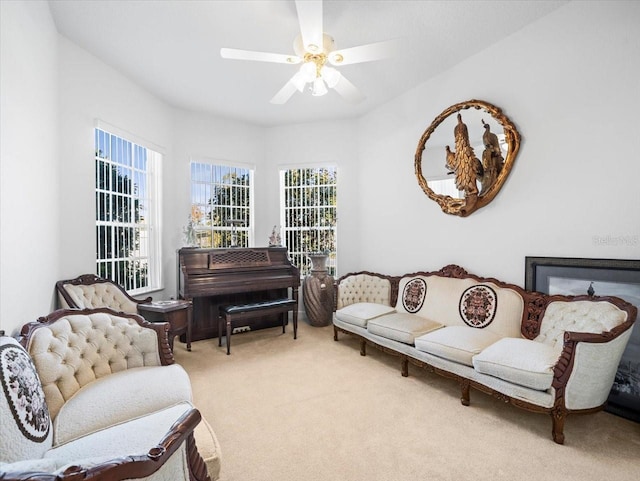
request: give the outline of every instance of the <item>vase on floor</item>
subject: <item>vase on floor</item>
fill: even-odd
[[[303,301],[307,317],[312,326],[319,327],[330,325],[332,322],[334,298],[333,277],[329,275],[326,265],[329,256],[325,254],[309,254],[312,265],[311,271],[305,278],[303,284]]]

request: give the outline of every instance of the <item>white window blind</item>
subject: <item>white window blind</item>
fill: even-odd
[[[332,166],[322,167],[289,169],[280,171],[283,233],[283,241],[287,247],[292,261],[301,270],[301,275],[305,275],[309,272],[311,265],[308,259],[308,254],[321,252],[329,254],[327,265],[330,274],[335,276],[337,268],[337,168]]]
[[[159,224],[159,197],[161,154],[96,127],[95,131],[96,201],[96,272],[98,276],[110,279],[125,288],[129,293],[134,294],[161,288],[161,254]]]
[[[194,161],[191,164],[191,211],[190,220],[194,228],[198,246],[203,248],[246,247],[253,245],[253,170],[245,167],[225,165]]]

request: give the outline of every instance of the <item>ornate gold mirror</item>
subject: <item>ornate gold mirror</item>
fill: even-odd
[[[511,170],[520,145],[520,135],[515,126],[502,112],[498,107],[480,100],[470,100],[450,106],[437,117],[421,137],[416,151],[414,165],[419,184],[427,196],[438,203],[445,213],[465,217],[492,201],[502,186]]]

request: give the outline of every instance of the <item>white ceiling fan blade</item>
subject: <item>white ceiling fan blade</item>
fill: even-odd
[[[331,52],[328,57],[329,62],[333,65],[339,66],[384,59],[393,56],[399,49],[399,42],[397,39],[369,44],[363,45]]]
[[[346,100],[350,102],[355,104],[360,102],[364,100],[365,96],[348,80],[342,74],[337,83],[333,88]]]
[[[282,104],[286,103],[297,90],[298,90],[294,84],[290,79],[283,87],[270,101],[270,103],[277,104]]]
[[[222,57],[228,59],[245,60],[269,62],[293,64],[301,63],[302,59],[294,55],[289,55],[261,52],[227,48],[221,48],[220,53]]]
[[[295,1],[299,21],[304,50],[311,53],[320,53],[323,48],[323,10],[322,1],[316,0],[297,0]]]

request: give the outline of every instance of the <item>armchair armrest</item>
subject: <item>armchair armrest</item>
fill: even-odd
[[[193,432],[195,428],[201,420],[201,413],[196,409],[191,409],[178,419],[156,446],[151,447],[145,454],[134,454],[117,458],[97,461],[89,459],[69,464],[52,473],[44,472],[24,472],[10,471],[10,466],[0,467],[0,480],[15,481],[77,481],[93,479],[116,481],[134,478],[150,477],[166,464],[175,452],[181,448],[185,450],[189,474],[189,479],[201,481],[210,480],[205,464],[198,452],[194,441]]]
[[[563,349],[554,369],[554,379],[552,385],[556,392],[556,405],[561,398],[565,408],[572,410],[597,409],[606,402],[621,358],[628,341],[631,335],[634,319],[630,319],[611,330],[601,333],[575,332],[568,331],[564,333]]]

